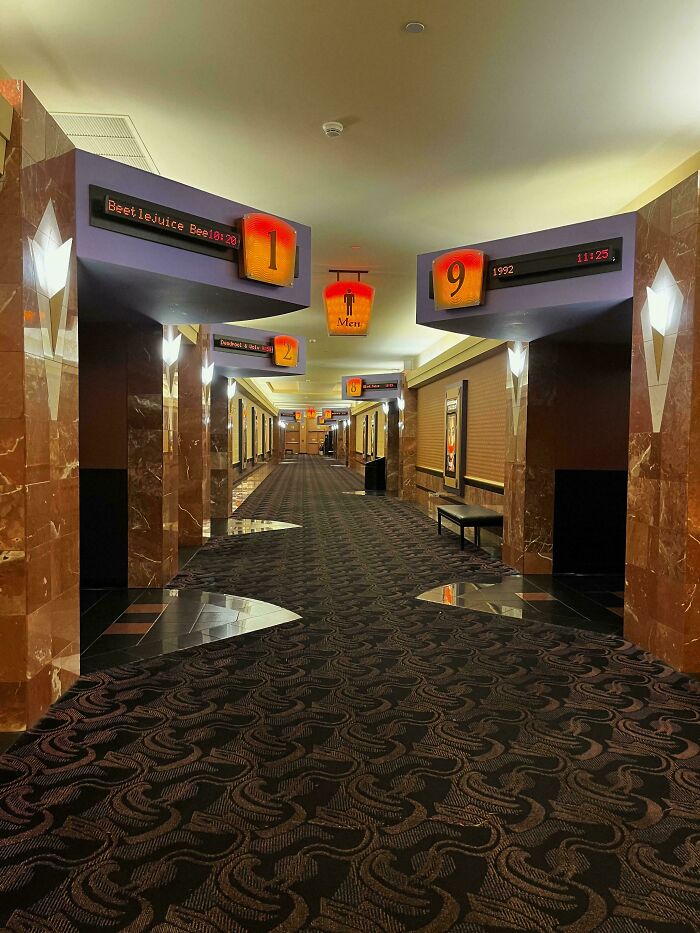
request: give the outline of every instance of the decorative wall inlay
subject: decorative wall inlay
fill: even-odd
[[[512,416],[513,434],[517,435],[523,389],[527,384],[527,359],[528,353],[527,346],[520,342],[515,342],[508,349],[507,387],[510,391]]]
[[[652,421],[652,427],[654,434],[660,431],[667,394],[683,304],[683,296],[669,267],[664,258],[661,263],[651,286],[646,287],[646,300],[641,311],[641,318]]]
[[[70,289],[70,269],[73,239],[62,240],[52,201],[49,200],[34,237],[28,239],[34,266],[36,292],[38,301],[49,407],[52,421],[57,419],[59,402],[68,305]]]

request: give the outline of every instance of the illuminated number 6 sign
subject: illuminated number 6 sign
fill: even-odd
[[[483,252],[471,249],[460,249],[443,254],[434,259],[432,265],[434,301],[436,310],[446,310],[480,305],[483,301],[485,262],[486,258]]]
[[[292,286],[294,279],[296,256],[296,230],[289,224],[273,216],[257,213],[251,213],[244,216],[241,223],[242,247],[240,251],[242,275],[247,278],[279,286]]]

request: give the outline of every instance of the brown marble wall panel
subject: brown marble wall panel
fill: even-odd
[[[28,88],[19,81],[0,81],[0,93],[14,107],[14,116],[0,188],[0,632],[4,640],[0,663],[0,731],[20,731],[33,723],[74,680],[79,670],[78,365],[76,267],[74,249],[66,270],[65,286],[51,296],[44,294],[34,263],[33,241],[49,252],[75,236],[74,148]]]
[[[390,401],[389,406],[389,411],[385,418],[386,431],[385,440],[386,475],[386,489],[390,494],[398,495],[400,483],[400,460],[402,449],[401,431],[399,426],[400,414],[395,401]]]
[[[630,416],[627,541],[625,600],[625,636],[683,670],[700,672],[700,606],[695,596],[700,573],[700,333],[696,296],[700,257],[699,226],[700,220],[699,177],[695,174],[640,210],[638,215],[635,270]],[[654,422],[645,351],[644,328],[647,287],[653,287],[661,264],[666,262],[681,294],[676,340],[667,377],[665,402],[655,402],[660,419]]]
[[[504,520],[502,557],[505,563],[524,572],[526,547],[525,540],[526,439],[527,437],[528,399],[527,364],[519,384],[513,381],[512,374],[508,370],[504,396],[504,402],[507,411],[506,424],[506,446],[503,509]]]
[[[196,344],[183,341],[178,364],[178,463],[179,477],[178,500],[178,535],[180,546],[200,546],[209,534],[211,509],[210,488],[210,419],[211,385],[203,386],[203,369],[208,366],[209,329],[203,325],[199,328]]]
[[[399,461],[399,498],[408,501],[413,501],[415,497],[416,476],[417,440],[417,399],[418,395],[416,389],[404,389],[403,396],[405,404],[404,410],[399,412],[400,428]]]
[[[232,464],[235,423],[233,416],[233,410],[238,400],[228,398],[228,378],[215,372],[211,386],[210,417],[210,513],[212,518],[226,518],[231,514],[232,490],[236,472]]]
[[[178,570],[178,491],[179,481],[177,436],[178,406],[178,362],[168,367],[163,360],[163,346],[164,328],[155,322],[143,319],[128,326],[127,349],[127,425],[128,505],[128,582],[131,587],[165,586]],[[169,326],[165,330],[168,337],[174,336]]]

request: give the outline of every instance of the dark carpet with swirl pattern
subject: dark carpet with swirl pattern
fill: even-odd
[[[355,475],[310,457],[307,462],[279,467],[236,515],[290,521],[302,528],[211,541],[175,583],[272,601],[302,614],[300,621],[83,677],[20,745],[0,758],[0,921],[10,931],[196,931],[308,931],[382,933],[401,931],[696,931],[700,929],[700,700],[697,684],[619,638],[415,601],[415,594],[444,582],[505,568],[470,547],[461,555],[453,537],[437,539],[434,523],[408,505],[393,500],[342,495],[359,486]]]

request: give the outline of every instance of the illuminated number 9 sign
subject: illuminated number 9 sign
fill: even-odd
[[[443,254],[434,259],[432,265],[434,301],[436,310],[446,310],[480,305],[483,300],[486,258],[483,252],[471,249],[459,249]]]
[[[246,278],[279,286],[293,286],[296,261],[296,230],[289,224],[274,216],[257,213],[251,213],[244,216],[241,225],[242,242],[240,251],[241,273]]]

